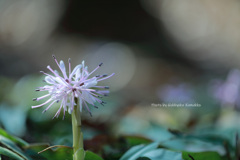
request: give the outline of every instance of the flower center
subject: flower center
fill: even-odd
[[[72,91],[75,92],[76,90],[76,88],[73,88]]]

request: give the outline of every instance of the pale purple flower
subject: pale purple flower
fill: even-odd
[[[219,101],[223,106],[228,105],[239,107],[240,89],[240,71],[237,69],[232,69],[229,73],[225,81],[217,80],[212,81],[211,84],[210,92],[214,97],[215,99],[219,100]]]
[[[71,63],[69,58],[68,76],[64,62],[61,60],[59,64],[56,58],[53,54],[53,57],[59,68],[60,68],[61,74],[59,74],[55,69],[55,71],[49,66],[46,68],[53,74],[49,74],[42,71],[41,72],[46,75],[45,81],[48,84],[35,90],[37,91],[44,91],[48,92],[47,94],[38,98],[34,98],[33,101],[38,101],[43,99],[48,98],[45,102],[39,105],[33,106],[31,108],[36,108],[41,107],[48,104],[48,106],[43,112],[43,113],[47,111],[54,103],[60,103],[60,106],[57,112],[53,118],[58,117],[62,109],[65,116],[65,111],[67,111],[71,114],[76,104],[75,101],[76,97],[78,100],[78,102],[81,112],[83,107],[85,107],[91,115],[91,112],[88,106],[88,103],[96,108],[99,108],[94,104],[97,103],[104,105],[105,102],[101,100],[102,96],[107,96],[109,92],[109,86],[97,86],[98,82],[105,80],[113,76],[115,74],[107,75],[101,75],[91,76],[95,71],[102,66],[102,63],[97,66],[94,70],[89,73],[87,68],[82,60],[82,64],[77,65],[72,71],[71,68]]]
[[[161,101],[163,101],[165,103],[187,103],[194,102],[194,96],[195,94],[191,86],[185,83],[180,83],[175,85],[171,84],[167,84],[163,86],[158,88],[157,93],[157,94]]]

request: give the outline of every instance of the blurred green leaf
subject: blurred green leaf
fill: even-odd
[[[139,146],[135,146],[129,149],[120,159],[121,160],[126,160],[136,153],[143,148],[144,148],[144,145],[137,145]]]
[[[123,137],[127,142],[129,146],[133,146],[143,144],[148,144],[152,142],[153,141],[149,139],[141,136],[131,136],[127,135],[129,136],[123,136]]]
[[[38,155],[38,151],[39,152],[45,149],[50,146],[47,144],[30,144],[26,149],[26,153],[31,154],[29,155],[33,158],[34,157],[36,158],[33,160],[36,160],[38,158],[43,157],[47,160],[65,160],[72,160],[73,151],[72,148],[68,147],[70,148],[63,147],[59,147],[55,149],[49,149],[43,152]],[[42,158],[40,159],[42,160]]]
[[[217,152],[200,152],[196,153],[188,152],[183,152],[182,154],[182,158],[185,160],[194,160],[192,159],[197,160],[226,160],[220,156]]]
[[[25,134],[26,130],[26,121],[27,115],[26,111],[21,108],[21,106],[12,106],[2,103],[4,104],[0,104],[0,123],[4,126],[5,130],[14,135],[18,136],[22,136]],[[10,117],[12,118],[9,118]],[[7,119],[9,120],[6,120]]]
[[[22,147],[29,145],[28,143],[21,139],[17,137],[11,135],[7,133],[7,132],[0,128],[0,135],[1,135],[7,138],[17,144]]]
[[[159,143],[158,142],[154,142],[148,145],[141,145],[135,146],[128,150],[120,159],[121,160],[134,160],[140,157],[146,153],[152,150],[157,148]]]
[[[90,151],[86,151],[85,154],[85,160],[103,160],[100,156]]]
[[[136,159],[137,160],[152,160],[146,157],[141,157]]]
[[[160,149],[156,149],[148,152],[143,155],[143,156],[148,158],[152,160],[161,160],[159,159],[168,160],[182,160],[182,154],[181,152],[177,152],[165,149],[159,148]]]
[[[25,159],[21,157],[17,154],[6,148],[0,147],[0,155],[5,155],[6,157],[13,158],[15,160],[23,160]],[[1,160],[1,156],[0,158]]]
[[[204,129],[195,130],[195,132],[191,134],[185,134],[180,132],[176,133],[170,132],[174,134],[177,139],[195,140],[201,140],[199,141],[210,143],[216,145],[221,145],[226,144],[232,149],[233,149],[235,144],[235,140],[236,130],[233,131],[229,129],[222,130],[218,130],[211,128],[210,128],[203,130]]]
[[[28,158],[26,157],[28,156],[25,156],[23,151],[17,146],[16,145],[15,143],[5,137],[4,137],[0,135],[0,143],[4,146],[17,154],[25,159],[30,159]]]
[[[213,151],[223,154],[225,154],[225,149],[223,145],[218,144],[214,144],[209,141],[210,142],[203,141],[199,139],[191,139],[177,138],[172,140],[166,141],[160,144],[162,147],[182,151],[196,152]]]

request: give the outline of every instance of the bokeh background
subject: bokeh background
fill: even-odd
[[[107,74],[116,73],[116,75],[102,83],[110,86],[111,95],[105,98],[106,105],[97,109],[92,109],[93,118],[87,112],[83,112],[84,138],[88,147],[87,141],[97,135],[117,136],[122,135],[141,135],[153,140],[163,140],[169,138],[168,128],[188,133],[197,132],[213,132],[224,133],[231,138],[239,128],[240,119],[239,112],[240,103],[239,99],[240,79],[239,63],[240,59],[240,2],[236,0],[195,0],[150,0],[114,1],[40,0],[0,0],[0,127],[4,129],[11,134],[18,136],[31,143],[40,142],[48,142],[52,144],[71,144],[71,120],[69,115],[62,121],[62,115],[57,119],[51,120],[59,106],[52,107],[46,113],[42,115],[43,108],[33,110],[30,106],[38,104],[31,99],[42,95],[34,89],[45,84],[43,83],[44,76],[38,71],[47,71],[46,66],[50,65],[57,70],[57,66],[52,58],[52,53],[60,60],[67,62],[68,58],[72,58],[72,65],[76,66],[84,59],[90,70],[95,68],[100,62],[105,63],[97,73]],[[161,107],[160,104],[172,104],[198,103],[201,107]],[[221,148],[217,151],[222,152]]]

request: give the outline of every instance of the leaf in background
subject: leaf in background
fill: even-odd
[[[1,104],[0,107],[0,122],[8,132],[14,135],[18,136],[22,136],[25,134],[26,128],[26,119],[27,115],[26,111],[21,108],[21,106],[10,106],[6,104]],[[12,118],[9,118],[10,117]]]
[[[124,136],[118,137],[107,135],[99,135],[92,138],[93,139],[84,140],[85,149],[88,150],[89,150],[95,153],[99,153],[104,159],[109,160],[119,160],[123,153],[131,147],[132,147],[132,142],[136,143],[140,143],[148,140],[144,139],[146,138],[141,137],[129,136]]]
[[[32,101],[32,97],[33,98],[39,95],[39,93],[35,92],[34,89],[45,83],[41,81],[44,79],[42,75],[42,77],[32,75],[28,75],[23,77],[14,85],[14,86],[7,96],[10,102],[14,103],[12,104],[17,104],[21,105],[23,110],[29,110],[31,109],[31,105],[33,105],[36,103]]]
[[[129,135],[121,137],[123,138],[127,141],[128,145],[132,147],[133,146],[143,144],[148,144],[152,142],[153,141],[145,137],[141,136],[132,136]]]
[[[227,155],[225,156],[230,158],[228,159],[235,159],[234,156],[236,153],[236,133],[240,133],[240,129],[228,128],[214,128],[210,126],[206,127],[203,127],[195,129],[193,133],[189,134],[180,133],[176,134],[175,135],[177,139],[175,140],[180,141],[184,141],[186,142],[181,142],[181,144],[187,144],[184,146],[182,146],[183,150],[191,152],[196,152],[213,151],[217,152],[221,155]],[[176,149],[176,147],[180,144],[176,145],[177,144],[174,144],[166,146],[172,148],[172,147]],[[172,142],[166,142],[169,144]]]
[[[135,146],[129,149],[120,159],[121,160],[126,160],[136,153],[143,148],[144,148],[144,145],[137,145],[139,146]]]
[[[103,160],[100,156],[90,151],[86,151],[85,154],[85,159],[83,160]]]
[[[5,137],[4,137],[0,135],[0,144],[1,144],[12,151],[20,156],[25,159],[27,160],[30,158],[27,158],[27,157],[23,151],[17,146],[16,145],[15,143]]]
[[[135,146],[128,150],[120,159],[121,160],[134,160],[140,157],[146,153],[152,150],[157,148],[159,144],[158,142],[154,142],[150,144],[145,146],[146,145],[141,145]]]
[[[141,134],[141,135],[149,138],[154,141],[165,141],[170,139],[174,137],[175,136],[171,133],[165,128],[155,123],[150,123],[143,117],[137,117],[133,115],[128,115],[115,124],[114,131],[115,133],[124,134],[135,135],[139,135],[140,132]],[[144,114],[146,111],[145,112],[141,111],[144,117]]]
[[[46,144],[30,144],[26,149],[26,153],[30,155],[35,160],[37,160],[39,157],[39,160],[43,160],[44,159],[40,157],[43,157],[47,160],[72,160],[73,152],[72,148],[70,146],[69,148],[65,147],[59,147],[56,149],[49,149],[39,154],[38,153],[38,152],[43,150],[50,146]]]
[[[109,136],[105,135],[99,135],[92,138],[93,139],[85,140],[84,142],[85,148],[88,150],[90,150],[97,153],[102,151],[102,150],[104,146],[105,145],[109,144],[113,143],[111,144],[115,144],[117,143],[117,139],[114,137]]]
[[[204,129],[198,129],[193,132],[195,133],[188,134],[180,133],[182,132],[175,133],[171,130],[168,130],[175,135],[175,137],[182,139],[191,140],[196,140],[196,139],[200,140],[204,142],[209,142],[216,145],[222,145],[225,143],[227,143],[231,149],[232,148],[233,148],[235,144],[235,138],[232,137],[235,137],[237,130],[235,129],[220,129],[206,128]]]
[[[0,135],[1,135],[7,138],[17,144],[22,147],[29,145],[28,143],[21,139],[17,137],[11,135],[7,133],[7,132],[0,128]]]
[[[136,159],[137,160],[152,160],[146,157],[141,157]]]
[[[160,149],[156,149],[151,151],[144,154],[143,156],[148,158],[152,160],[161,160],[159,159],[168,160],[182,160],[182,153],[180,152],[176,152],[165,149],[164,149],[158,148]]]
[[[223,158],[216,152],[200,152],[196,153],[188,152],[183,152],[182,154],[182,158],[185,160],[194,160],[192,159],[197,160],[224,160],[224,158]]]
[[[217,129],[209,128],[204,130],[202,129],[196,130],[194,135],[196,139],[197,138],[206,141],[211,142],[215,144],[220,144],[227,143],[229,148],[232,149],[234,148],[235,144],[235,136],[237,132],[240,132],[240,129],[228,128],[219,128]]]
[[[195,138],[196,139],[178,138],[168,141],[166,141],[160,144],[160,145],[164,147],[169,148],[180,151],[198,152],[209,151],[213,151],[217,152],[222,155],[224,155],[226,153],[225,149],[223,145],[215,144],[214,144],[210,142],[203,141],[199,139]]]
[[[25,159],[21,157],[17,154],[6,148],[0,147],[0,155],[4,155],[5,156],[11,158],[15,160],[25,160]],[[0,160],[1,160],[1,156],[0,156]]]

